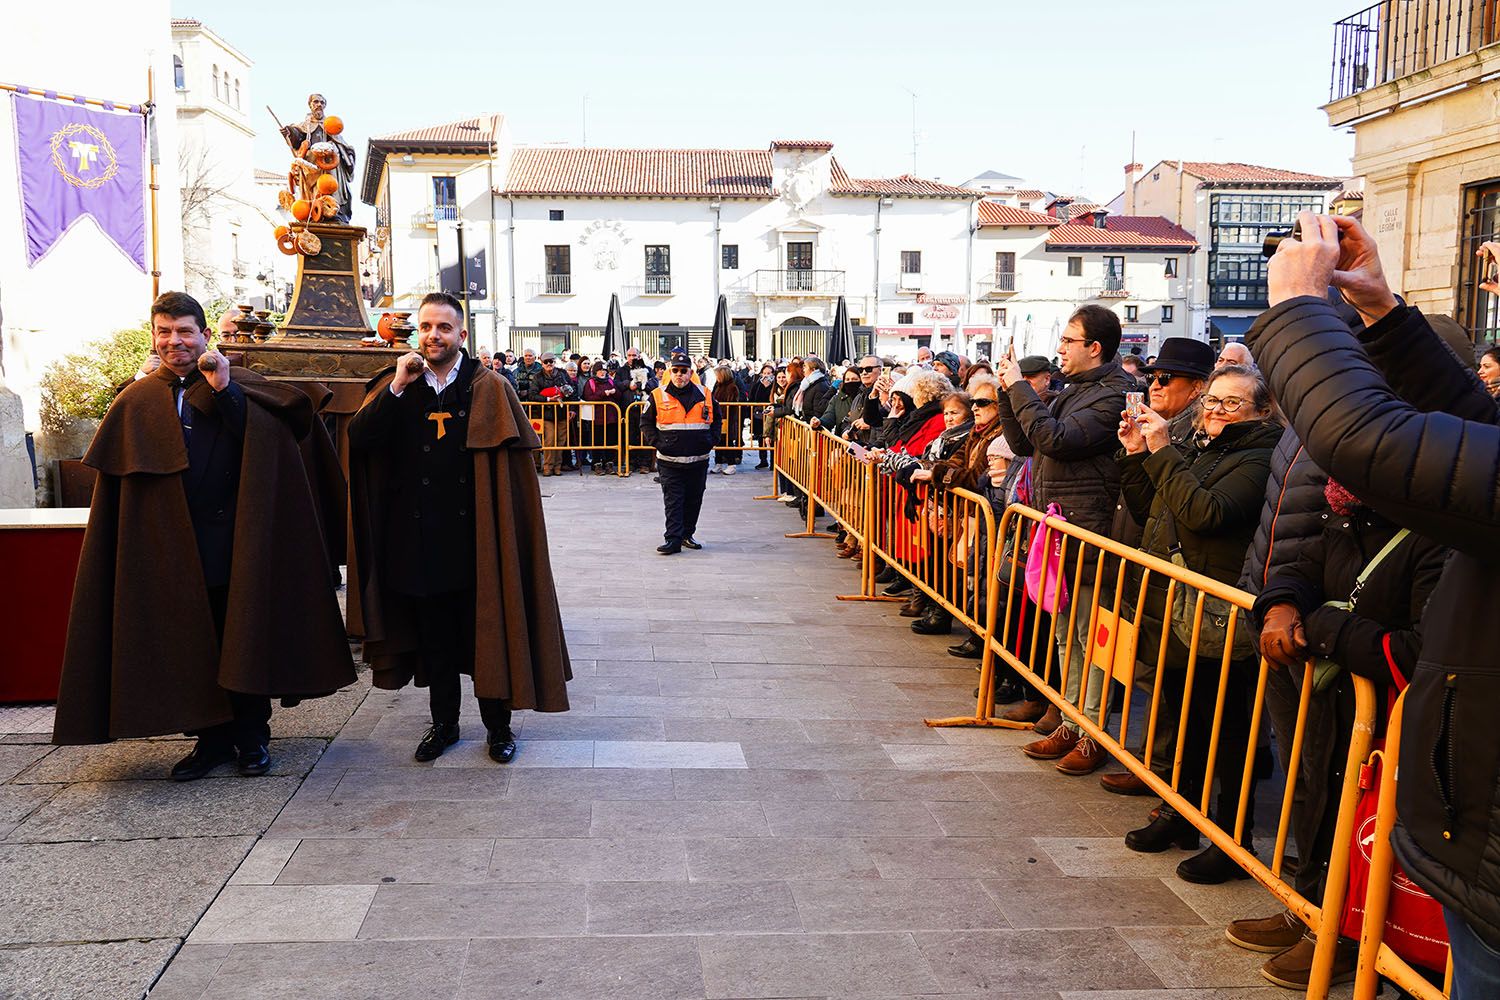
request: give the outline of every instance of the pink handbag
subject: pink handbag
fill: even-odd
[[[1025,570],[1026,589],[1031,601],[1043,611],[1055,615],[1065,611],[1068,605],[1068,592],[1063,578],[1062,555],[1063,533],[1040,525],[1034,530]],[[1046,515],[1064,521],[1060,505],[1049,502]]]

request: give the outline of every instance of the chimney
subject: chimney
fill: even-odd
[[[1126,176],[1124,198],[1124,216],[1136,216],[1136,191],[1137,175],[1142,169],[1141,164],[1133,162],[1125,166],[1124,170]]]

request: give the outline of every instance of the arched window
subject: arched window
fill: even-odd
[[[230,101],[231,97],[230,88],[230,77],[226,69],[223,75],[223,99],[226,104]]]
[[[220,97],[220,90],[219,83],[218,68],[215,63],[212,67],[212,75],[214,96],[216,99]]]
[[[173,60],[174,85],[176,89],[181,90],[185,89],[185,80],[184,65],[181,57],[174,55]]]
[[[241,99],[240,80],[236,77],[234,84],[234,106],[238,109],[241,105]]]

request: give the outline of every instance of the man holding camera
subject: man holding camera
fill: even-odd
[[[1373,238],[1352,218],[1301,214],[1296,232],[1279,242],[1268,268],[1270,308],[1253,325],[1248,340],[1308,453],[1332,478],[1387,519],[1454,549],[1422,617],[1422,652],[1407,689],[1401,738],[1402,767],[1392,844],[1406,873],[1443,905],[1454,965],[1453,1000],[1500,996],[1500,864],[1493,846],[1500,841],[1500,740],[1493,721],[1500,716],[1500,676],[1488,632],[1474,625],[1500,616],[1500,570],[1493,556],[1500,541],[1500,415],[1480,380],[1439,338],[1418,311],[1396,299],[1384,276]],[[1327,296],[1332,287],[1358,312],[1363,328],[1354,333]]]

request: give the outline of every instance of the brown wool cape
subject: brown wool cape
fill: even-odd
[[[98,472],[73,595],[53,739],[58,744],[85,744],[192,731],[232,720],[226,690],[275,697],[327,695],[354,681],[354,667],[337,606],[336,577],[300,444],[314,429],[311,402],[304,393],[241,368],[230,369],[246,398],[246,418],[223,648],[219,648],[182,480],[189,462],[173,398],[173,375],[165,366],[123,390],[112,404],[83,462]],[[201,380],[188,389],[188,402],[203,412],[213,407],[211,387]]]
[[[544,515],[532,452],[541,445],[510,383],[486,368],[474,373],[465,445],[474,464],[475,602],[465,634],[473,653],[463,672],[472,674],[476,697],[510,699],[512,708],[555,713],[568,710],[566,683],[572,676],[550,562]],[[427,683],[419,655],[416,623],[409,600],[389,593],[384,587],[381,531],[393,468],[383,455],[352,449],[350,456],[350,535],[348,543],[348,631],[364,639],[364,659],[373,667],[375,687],[390,689]],[[387,390],[394,376],[394,368],[371,381],[365,400]]]

